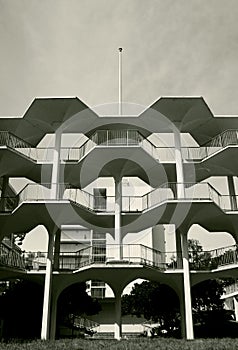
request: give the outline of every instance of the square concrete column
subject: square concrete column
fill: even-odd
[[[49,238],[48,249],[46,266],[45,277],[44,291],[43,306],[42,322],[41,335],[41,339],[44,340],[49,340],[50,320],[51,301],[52,279],[52,269],[53,257],[54,239],[54,235],[52,232],[48,232],[49,234]]]
[[[116,178],[114,179],[115,183],[115,209],[114,234],[114,238],[116,246],[115,253],[115,259],[118,260],[122,260],[123,256],[122,248],[122,244],[121,225],[121,221],[122,201],[122,178]]]

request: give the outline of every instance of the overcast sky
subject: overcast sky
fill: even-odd
[[[238,114],[238,1],[233,0],[81,0],[0,0],[0,50],[1,54],[0,77],[0,115],[22,115],[35,96],[77,96],[90,106],[117,101],[117,47],[123,47],[123,71],[124,101],[136,103],[147,106],[153,103],[159,96],[182,95],[202,95],[215,114]]]
[[[31,102],[37,96],[77,96],[91,107],[102,104],[116,102],[118,94],[118,47],[123,47],[123,100],[146,106],[150,105],[161,96],[203,96],[215,114],[238,114],[238,0],[232,0],[41,0],[0,0],[0,115],[23,115]]]

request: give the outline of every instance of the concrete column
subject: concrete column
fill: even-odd
[[[57,298],[55,290],[52,294],[52,301],[51,314],[50,331],[50,340],[55,340],[56,334],[56,330],[57,312],[57,306],[58,296]]]
[[[191,291],[190,277],[189,262],[188,249],[187,234],[183,234],[182,232],[180,233],[181,237],[182,245],[183,267],[183,278],[184,304],[185,328],[186,340],[190,340],[194,339],[193,325],[192,312]]]
[[[182,253],[181,238],[180,231],[178,230],[175,231],[176,243],[177,260],[177,268],[182,269],[183,267],[182,261],[183,263],[182,257]]]
[[[62,131],[58,129],[55,133],[55,141],[53,157],[52,171],[51,180],[51,199],[59,199],[60,192],[59,188],[60,170],[60,155],[61,141]]]
[[[153,259],[154,263],[158,263],[160,262],[163,264],[165,263],[166,259],[166,255],[165,250],[166,252],[165,243],[166,243],[165,238],[165,230],[164,226],[160,224],[161,225],[157,225],[152,228],[152,248],[158,251],[158,249],[161,253],[160,254],[160,260],[159,262],[158,260],[158,256],[157,254],[153,254]]]
[[[181,335],[183,339],[186,339],[186,326],[185,309],[185,303],[184,294],[182,291],[180,299],[180,307],[181,323]],[[183,290],[183,285],[182,288]]]
[[[2,185],[1,194],[0,207],[0,211],[5,211],[6,206],[6,202],[7,188],[9,184],[9,177],[5,175],[5,176],[2,177]]]
[[[58,270],[59,268],[60,249],[61,235],[61,231],[59,228],[56,233],[55,240],[54,258],[54,270]]]
[[[115,244],[118,245],[118,249],[116,249],[115,254],[115,259],[118,260],[122,260],[123,256],[122,247],[122,243],[121,224],[121,220],[122,200],[122,178],[116,178],[114,179],[115,183],[115,209],[114,234]]]
[[[122,336],[122,329],[121,312],[121,295],[120,293],[116,293],[115,296],[115,322],[114,337],[115,339],[120,340]]]
[[[230,199],[231,208],[232,210],[236,210],[238,209],[236,195],[234,180],[233,176],[227,176],[228,187],[229,191]]]
[[[177,184],[177,198],[185,198],[184,178],[183,163],[182,153],[181,148],[181,139],[179,130],[175,129],[177,130],[174,130],[174,135],[175,155],[176,168]]]
[[[54,238],[54,234],[53,234],[49,232],[49,238],[48,249],[46,266],[45,279],[44,289],[43,310],[42,318],[41,339],[44,340],[49,340],[50,318],[51,295],[52,283],[52,268],[53,256]]]

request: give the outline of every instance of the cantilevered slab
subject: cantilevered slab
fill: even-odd
[[[203,97],[161,97],[146,110],[140,117],[148,118],[152,109],[163,115],[182,132],[191,134],[197,142],[201,145],[211,140],[215,136],[225,130],[238,128],[238,116],[214,116]],[[158,121],[160,120],[159,113],[158,115]]]
[[[76,97],[62,98],[36,98],[31,104],[22,118],[2,117],[0,119],[0,130],[7,130],[24,140],[28,142],[34,146],[38,144],[45,134],[55,132],[59,126],[76,114],[84,110],[87,110],[87,117],[92,123],[97,116],[89,107]]]

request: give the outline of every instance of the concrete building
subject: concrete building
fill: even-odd
[[[39,225],[44,225],[48,233],[48,252],[32,258],[34,265],[38,263],[38,271],[31,266],[17,270],[4,266],[0,271],[0,279],[29,277],[44,283],[44,295],[41,338],[46,339],[55,338],[57,305],[58,296],[69,286],[80,281],[100,281],[107,284],[113,292],[113,302],[114,313],[110,315],[114,322],[114,337],[119,340],[122,334],[121,295],[128,284],[138,278],[154,280],[169,285],[177,294],[180,301],[182,335],[187,339],[194,339],[191,300],[191,286],[214,277],[237,277],[236,246],[210,252],[212,266],[205,271],[191,270],[189,264],[193,258],[189,255],[187,241],[189,230],[193,225],[198,224],[210,232],[228,232],[237,240],[237,223],[238,219],[236,178],[238,171],[238,165],[236,161],[238,138],[238,117],[214,116],[202,97],[178,97],[174,98],[161,98],[139,115],[122,115],[121,107],[119,115],[99,116],[77,98],[38,98],[34,100],[22,118],[1,117],[0,154],[2,185],[1,197],[0,230],[1,240],[13,234],[25,234]],[[173,224],[177,251],[167,252],[163,228]],[[28,183],[16,196],[9,196],[9,183],[15,177],[27,179]],[[64,147],[61,142],[65,135],[78,135],[76,146]],[[49,134],[54,135],[54,145],[50,147],[40,147],[43,138]],[[220,193],[212,183],[212,179],[220,177],[226,192]],[[142,185],[140,189],[135,186],[125,186],[128,181],[131,185],[136,178]],[[173,144],[166,144],[166,136],[173,140]],[[110,186],[102,185],[106,178]]]

